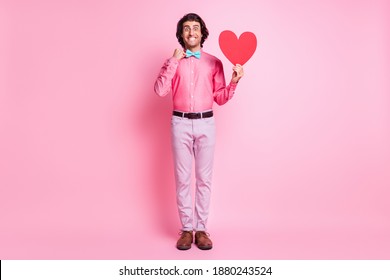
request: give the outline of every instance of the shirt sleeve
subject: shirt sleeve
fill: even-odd
[[[176,73],[177,68],[179,64],[179,60],[176,58],[172,57],[167,60],[166,61],[162,67],[154,85],[154,90],[157,95],[161,96],[165,96],[171,91],[172,85],[172,80]]]
[[[237,84],[238,83],[231,83],[230,82],[228,86],[226,86],[223,68],[222,62],[218,59],[215,66],[215,71],[213,83],[214,83],[214,100],[218,105],[222,105],[229,101],[233,96],[234,95]]]

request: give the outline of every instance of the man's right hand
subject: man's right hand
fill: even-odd
[[[185,57],[186,55],[186,53],[181,49],[175,49],[174,54],[173,52],[173,57],[177,58],[179,60]]]

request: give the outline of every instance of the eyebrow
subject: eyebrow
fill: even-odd
[[[200,26],[201,25],[197,24],[192,25],[195,27],[195,26],[200,27]],[[185,27],[192,27],[189,25],[184,25],[186,26],[182,26]]]

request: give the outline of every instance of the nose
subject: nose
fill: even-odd
[[[189,35],[191,35],[191,37],[194,33],[194,29],[193,31],[192,27],[189,31]]]

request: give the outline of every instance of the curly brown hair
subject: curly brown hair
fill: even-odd
[[[185,48],[185,44],[183,38],[182,39],[183,27],[183,23],[187,21],[195,21],[199,23],[200,23],[202,36],[201,41],[201,46],[202,48],[204,42],[207,38],[209,34],[209,32],[207,28],[205,23],[200,16],[194,13],[190,13],[185,15],[178,21],[177,26],[176,37],[178,41],[183,48]]]

